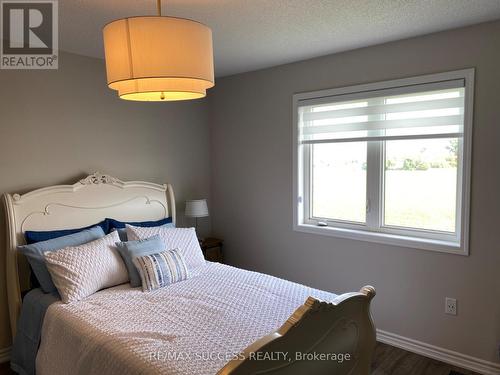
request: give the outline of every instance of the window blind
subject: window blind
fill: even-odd
[[[455,138],[463,136],[464,118],[464,99],[465,81],[461,79],[400,87],[300,100],[298,110],[299,141],[304,144],[385,140],[430,138]]]

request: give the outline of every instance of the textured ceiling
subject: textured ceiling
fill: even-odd
[[[496,19],[500,19],[500,0],[169,0],[163,1],[163,14],[195,19],[209,25],[213,31],[216,75],[223,76],[262,68],[332,53]],[[157,1],[151,0],[59,0],[60,48],[67,51],[95,57],[103,57],[103,49],[101,31],[104,24],[114,19],[135,15],[155,14]]]

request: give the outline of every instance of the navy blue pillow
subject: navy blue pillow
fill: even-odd
[[[76,233],[98,226],[101,227],[104,233],[107,234],[111,231],[107,219],[96,224],[81,228],[60,230],[46,231],[26,231],[24,234],[27,244],[33,244],[38,242],[45,241]]]
[[[130,222],[125,222],[117,220],[110,218],[108,218],[104,219],[108,222],[109,228],[109,230],[124,228],[126,227],[126,224],[138,227],[155,227],[164,225],[170,223],[172,223],[172,219],[173,218],[170,217],[155,221]]]

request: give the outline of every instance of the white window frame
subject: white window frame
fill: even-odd
[[[293,99],[293,229],[296,231],[405,247],[463,255],[469,255],[470,181],[471,169],[474,84],[474,68],[360,85],[294,94]],[[309,216],[309,202],[304,198],[309,196],[310,176],[307,163],[304,154],[310,147],[300,147],[298,110],[301,101],[338,95],[354,94],[369,91],[446,81],[458,79],[465,80],[464,126],[463,137],[459,145],[459,157],[457,172],[462,183],[457,185],[457,206],[456,217],[458,230],[456,236],[435,231],[422,230],[422,236],[418,235],[419,230],[393,227],[368,228],[373,217],[367,212],[366,225],[336,220],[328,220],[328,227],[318,226],[318,220],[312,220]],[[383,194],[379,194],[383,183],[383,142],[368,142],[367,151],[367,162],[377,164],[367,168],[367,195],[373,212],[383,215]],[[378,217],[378,223],[382,223],[382,217]]]

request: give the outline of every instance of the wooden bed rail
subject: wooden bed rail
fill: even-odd
[[[291,375],[370,375],[371,360],[375,344],[375,329],[370,312],[370,303],[376,293],[374,287],[366,286],[356,293],[348,293],[338,296],[334,301],[325,302],[309,297],[303,305],[299,307],[279,329],[252,344],[220,370],[217,375],[243,375],[258,374]]]

